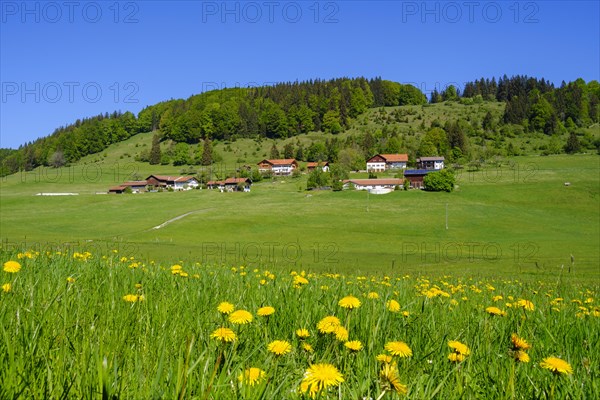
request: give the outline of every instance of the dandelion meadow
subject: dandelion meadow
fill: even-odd
[[[541,281],[504,278],[378,274],[360,275],[206,265],[176,261],[170,264],[130,259],[113,252],[109,255],[23,252],[2,252],[1,280],[0,398],[247,399],[381,399],[408,398],[531,399],[594,398],[600,391],[600,307],[597,284],[559,279]]]

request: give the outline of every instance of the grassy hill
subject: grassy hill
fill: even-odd
[[[151,141],[151,134],[140,134],[112,146],[106,152],[89,156],[72,166],[56,169],[41,168],[1,179],[1,237],[3,250],[18,248],[89,250],[96,254],[106,254],[114,249],[136,259],[164,261],[183,260],[215,264],[358,271],[383,271],[391,269],[408,272],[493,274],[552,275],[571,266],[571,255],[574,259],[573,273],[598,278],[599,196],[599,160],[597,155],[506,157],[477,171],[460,170],[457,189],[454,193],[397,192],[379,197],[362,192],[305,192],[306,176],[297,179],[283,178],[254,184],[251,193],[221,193],[205,190],[176,193],[149,193],[138,195],[97,195],[109,187],[136,176],[143,178],[152,173],[178,174],[181,167],[155,166],[134,161],[134,153]],[[265,156],[272,143],[243,139],[229,144],[221,143],[216,146],[223,155],[223,164],[212,167],[234,170],[239,152],[257,152],[247,160],[251,165]],[[59,197],[34,196],[40,192],[76,192],[79,196]],[[312,135],[302,135],[304,141],[323,139]],[[152,228],[183,215],[160,229]]]

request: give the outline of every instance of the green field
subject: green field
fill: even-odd
[[[81,164],[60,169],[40,169],[3,178],[1,182],[1,238],[4,249],[22,248],[47,249],[64,248],[105,254],[116,248],[141,260],[178,260],[217,264],[359,272],[387,270],[432,273],[554,275],[562,271],[593,280],[599,278],[599,186],[600,166],[598,156],[587,155],[510,158],[480,171],[459,171],[457,191],[449,194],[418,191],[401,191],[378,196],[356,191],[333,192],[308,192],[304,190],[306,177],[278,179],[253,185],[252,193],[222,193],[204,190],[175,193],[148,193],[136,195],[103,195],[95,194],[130,178],[132,173],[144,178],[151,173],[179,174],[178,168],[123,161],[116,155],[134,147],[136,138],[119,144],[105,161],[84,160]],[[76,192],[78,196],[34,196],[40,192]],[[189,214],[158,229],[152,228],[185,214]]]

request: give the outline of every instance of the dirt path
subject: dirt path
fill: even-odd
[[[206,211],[212,210],[212,207],[211,209],[207,209],[192,211],[178,216],[168,220],[159,225],[158,225],[154,227],[150,229],[152,230],[157,230],[162,228],[166,226],[171,223],[181,219],[189,215],[201,212]]]

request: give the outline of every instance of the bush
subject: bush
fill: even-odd
[[[424,186],[426,191],[443,191],[450,192],[454,190],[455,179],[454,175],[449,169],[444,169],[436,172],[431,172],[424,177]]]

